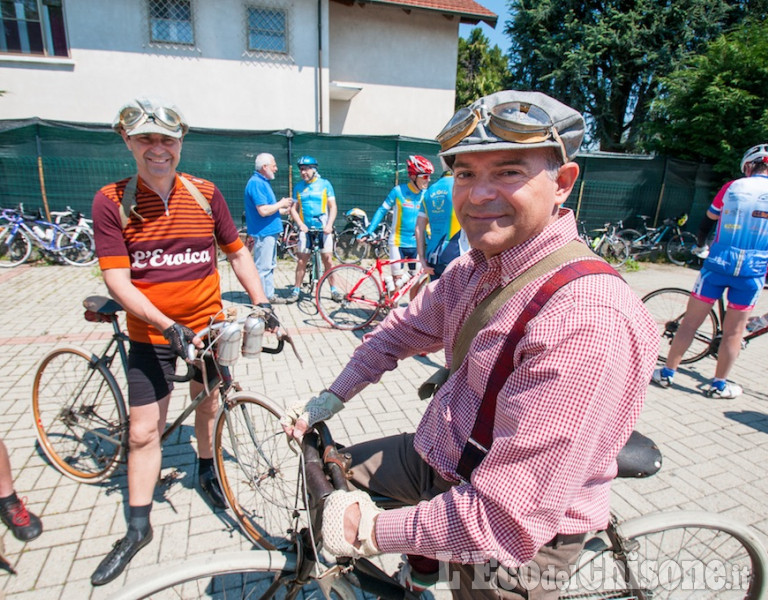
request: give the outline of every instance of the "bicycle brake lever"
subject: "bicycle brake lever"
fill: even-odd
[[[288,332],[281,328],[278,334],[278,339],[282,340],[288,343],[291,347],[296,357],[299,361],[302,366],[303,364],[303,360],[298,352],[295,344],[292,338]]]

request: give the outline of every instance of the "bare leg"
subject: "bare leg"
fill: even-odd
[[[151,504],[155,487],[161,467],[162,456],[160,438],[165,426],[168,407],[170,398],[170,394],[156,402],[141,406],[130,407],[130,420],[128,466],[128,478],[129,506],[143,506]]]
[[[332,267],[332,257],[331,253],[322,253],[320,254],[323,267],[325,272],[329,271]],[[330,285],[335,287],[335,276],[331,276],[329,279],[330,281]]]
[[[719,348],[717,362],[715,372],[715,378],[722,379],[726,379],[740,352],[742,339],[745,331],[746,323],[751,313],[751,310],[738,310],[730,309],[726,311],[723,323],[723,333]]]
[[[197,408],[195,412],[195,433],[197,438],[198,454],[199,458],[213,458],[212,440],[214,423],[219,404],[218,401],[219,397],[218,390],[214,390]],[[193,399],[204,389],[202,382],[191,381],[190,386],[190,394]]]
[[[0,439],[0,497],[5,498],[11,495],[14,491],[13,480],[11,470],[11,466],[8,452],[4,442]]]
[[[689,299],[685,315],[683,318],[671,344],[665,367],[675,370],[677,369],[685,352],[693,341],[695,333],[702,323],[713,306],[692,296]]]
[[[300,288],[304,278],[308,261],[311,254],[307,253],[305,254],[297,254],[297,265],[295,273],[295,287]]]

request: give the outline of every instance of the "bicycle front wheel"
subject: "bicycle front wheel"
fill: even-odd
[[[32,251],[32,245],[30,240],[26,233],[20,229],[13,235],[10,225],[4,225],[0,227],[0,268],[9,268],[17,266],[27,261]]]
[[[218,600],[245,600],[265,598],[275,599],[296,598],[300,600],[354,600],[356,596],[353,588],[346,580],[333,576],[317,580],[313,579],[301,588],[295,582],[295,571],[297,562],[295,554],[260,551],[244,551],[215,554],[191,560],[170,569],[161,570],[129,584],[112,596],[112,600],[184,599],[214,598]]]
[[[367,257],[369,247],[368,244],[358,239],[354,230],[348,230],[340,233],[336,241],[334,249],[334,255],[340,263],[349,264],[358,264]]]
[[[600,246],[598,250],[598,254],[614,267],[619,267],[625,264],[630,255],[630,248],[628,242],[620,238],[606,238]]]
[[[33,385],[32,406],[37,438],[45,454],[57,470],[74,480],[87,483],[99,482],[109,476],[119,464],[127,447],[128,421],[123,397],[110,371],[88,352],[77,348],[59,348],[48,354],[38,368]]]
[[[299,456],[293,449],[280,423],[283,411],[269,400],[247,393],[237,393],[227,398],[218,412],[214,426],[214,464],[225,499],[245,535],[254,543],[265,549],[287,548],[290,544],[290,533],[296,525],[294,515],[300,495]],[[298,504],[303,508],[303,501]]]
[[[636,584],[634,589],[627,585],[624,567],[616,558],[615,549],[599,537],[589,539],[562,599],[603,599],[614,598],[631,599],[640,597],[638,591],[643,592],[643,598],[684,600],[688,599],[749,600],[764,598],[768,588],[766,584],[766,566],[768,559],[765,550],[755,535],[746,527],[717,514],[687,511],[644,516],[624,523],[619,529],[628,542],[629,558],[628,564]]]
[[[355,330],[363,328],[372,322],[379,312],[383,296],[382,290],[378,282],[373,275],[367,275],[367,271],[358,265],[338,265],[327,272],[320,281],[317,289],[316,302],[319,311],[324,320],[334,327],[344,330]]]
[[[662,288],[646,295],[642,300],[648,310],[657,324],[659,336],[658,360],[662,363],[666,361],[671,343],[678,330],[686,310],[690,295],[689,291],[679,288]],[[711,345],[719,330],[718,318],[712,309],[695,333],[693,341],[685,352],[681,361],[682,364],[689,364],[702,359],[710,353]]]
[[[56,245],[56,250],[57,254],[65,263],[76,266],[88,266],[96,263],[95,246],[94,238],[91,233],[83,229],[69,229],[60,233],[57,238]]]
[[[679,235],[673,236],[667,243],[665,249],[667,257],[672,263],[681,266],[691,263],[694,258],[692,250],[697,244],[697,240],[696,236],[688,232],[683,232]]]

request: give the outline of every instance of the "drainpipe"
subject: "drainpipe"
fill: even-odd
[[[323,96],[322,73],[322,33],[322,0],[318,0],[317,4],[318,18],[318,63],[317,76],[318,98],[318,133],[323,133]]]

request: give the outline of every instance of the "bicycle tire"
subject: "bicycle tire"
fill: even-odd
[[[766,583],[766,567],[768,560],[765,549],[750,529],[719,514],[692,511],[680,511],[642,516],[619,525],[619,530],[629,542],[630,565],[641,590],[645,592],[647,598],[684,600],[688,599],[749,600],[764,598],[768,590]],[[630,593],[624,581],[622,565],[617,563],[614,549],[599,536],[588,541],[568,585],[567,592],[561,595],[561,600],[580,599],[636,598],[637,594]]]
[[[234,599],[241,600],[261,598],[269,584],[278,577],[295,571],[297,564],[296,554],[262,551],[241,551],[215,554],[192,559],[169,569],[162,569],[144,576],[135,582],[131,582],[113,595],[111,600],[138,600],[180,598],[184,599],[213,598],[219,600]],[[355,590],[346,579],[331,576],[327,578],[328,594],[324,596],[318,580],[313,579],[301,589],[298,599],[309,600],[331,598],[338,600],[352,600],[356,599]],[[285,588],[280,588],[270,598],[281,599],[285,597]],[[288,577],[285,584],[290,584],[292,580]]]
[[[358,265],[339,265],[329,270],[321,279],[317,288],[316,303],[318,310],[325,321],[335,328],[346,330],[358,330],[370,324],[380,312],[383,299],[383,291],[379,283],[373,275],[366,275],[367,271]],[[331,277],[337,293],[342,296],[341,300],[334,299],[331,289]]]
[[[695,235],[689,232],[683,232],[679,235],[675,235],[668,240],[665,247],[665,252],[669,261],[679,266],[683,266],[690,263],[696,258],[691,251],[697,244],[697,239]]]
[[[630,256],[630,245],[626,240],[619,238],[606,238],[598,249],[598,254],[614,267],[620,267],[624,265]]]
[[[22,264],[28,260],[32,252],[32,244],[27,234],[19,228],[12,236],[12,225],[3,225],[0,229],[0,268],[11,268]]]
[[[269,400],[249,393],[241,392],[228,397],[217,413],[214,425],[214,465],[226,502],[247,538],[257,545],[267,550],[284,549],[290,545],[290,533],[296,525],[295,516],[299,486],[299,457],[289,444],[280,422],[284,414],[283,410]]]
[[[42,450],[56,469],[73,480],[86,483],[100,482],[110,475],[121,462],[127,447],[128,425],[127,413],[122,394],[111,372],[90,353],[77,347],[57,348],[44,357],[35,375],[33,386],[32,405],[36,434]]]
[[[620,230],[616,234],[616,236],[627,241],[630,245],[631,248],[637,240],[643,235],[637,230],[629,228]]]
[[[657,325],[660,338],[659,342],[658,359],[662,363],[666,362],[670,345],[685,313],[690,296],[690,292],[681,288],[661,288],[650,293],[643,297],[642,301],[652,316]],[[700,360],[711,353],[711,344],[720,330],[719,321],[713,308],[698,329],[691,344],[682,357],[681,364],[689,364]]]
[[[339,262],[345,264],[358,264],[368,256],[369,246],[366,242],[358,239],[355,230],[344,230],[338,236],[334,248],[334,255]]]
[[[295,228],[291,226],[289,222],[284,222],[283,231],[278,238],[277,243],[277,257],[280,259],[287,257],[293,260],[296,260],[298,241],[298,233]]]
[[[95,252],[95,242],[92,234],[84,229],[70,228],[60,232],[56,240],[56,252],[58,257],[65,263],[75,266],[89,266],[95,263],[97,259]]]

